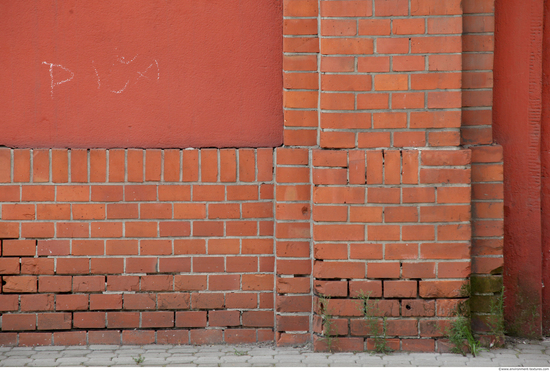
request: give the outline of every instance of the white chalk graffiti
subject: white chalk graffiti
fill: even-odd
[[[49,63],[45,61],[41,63],[49,66],[49,71],[51,83],[51,96],[52,100],[53,98],[54,87],[70,81],[75,77],[74,73],[67,68],[59,64]],[[70,73],[71,77],[67,79],[55,82],[54,80],[53,71],[53,67],[58,67]]]
[[[92,59],[92,63],[97,79],[98,85],[98,89],[100,89],[101,85],[101,83],[99,75],[97,70],[94,64],[94,62]]]
[[[148,79],[150,78],[144,75],[153,65],[154,64],[150,64],[143,72],[139,72],[138,70],[137,74],[139,75],[135,83],[137,83],[138,82],[140,78],[144,77],[144,78]],[[154,60],[157,70],[157,80],[159,80],[160,76],[157,60]]]
[[[120,57],[120,59],[117,55],[117,61],[121,62],[120,63],[128,65],[128,64],[132,62],[136,59],[138,55],[137,54],[134,58],[129,61],[126,62],[125,59],[125,57]]]
[[[125,85],[122,89],[117,91],[113,90],[110,90],[112,93],[119,94],[123,92],[125,90],[129,83],[129,80],[128,80]]]
[[[45,61],[41,63],[49,66],[49,71],[51,83],[50,85],[51,89],[51,97],[53,100],[54,92],[54,87],[72,81],[76,75],[69,69],[59,64],[51,63]],[[156,80],[160,81],[160,71],[158,62],[155,58],[152,63],[144,70],[140,71],[136,71],[135,80],[134,84],[136,84],[143,78],[150,80],[150,73],[148,73],[155,65],[156,69]],[[71,74],[70,77],[59,81],[55,81],[53,70],[55,66]],[[102,84],[100,74],[96,68],[94,60],[92,60],[92,67],[95,73],[97,80],[97,89],[102,89]],[[138,54],[128,61],[124,56],[116,56],[116,60],[122,64],[127,65],[135,61],[139,54]],[[123,87],[119,90],[106,89],[110,92],[116,94],[121,94],[126,90],[132,79],[128,79]]]

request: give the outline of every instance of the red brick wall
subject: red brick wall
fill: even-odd
[[[53,344],[112,343],[121,343],[172,343],[251,342],[273,340],[273,308],[274,265],[273,244],[273,192],[272,149],[148,150],[0,150],[2,218],[0,225],[2,252],[0,263],[3,284],[1,301],[3,341],[14,342],[16,332],[37,330],[41,333],[20,333],[19,345],[50,344],[53,336]]]
[[[452,320],[452,311],[465,296],[461,289],[471,272],[486,278],[502,261],[502,163],[500,147],[490,145],[492,30],[492,6],[489,2],[421,0],[370,0],[350,1],[284,0],[283,53],[284,146],[275,149],[127,150],[0,150],[2,269],[2,342],[22,345],[84,343],[228,343],[276,340],[278,346],[313,342],[317,351],[327,348],[320,316],[327,309],[338,329],[334,349],[360,351],[373,348],[359,309],[359,292],[368,293],[388,321],[389,343],[393,348],[414,351],[447,350],[441,330]],[[319,295],[329,298],[327,307],[320,310]]]

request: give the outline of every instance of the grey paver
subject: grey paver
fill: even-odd
[[[230,363],[232,362],[225,363],[225,362],[220,364],[221,367],[252,367],[252,364],[246,363]]]
[[[173,356],[166,358],[166,361],[170,363],[175,363],[179,362],[182,363],[186,363],[195,361],[195,360],[199,358],[191,355],[190,356],[176,355],[178,356]]]
[[[104,359],[91,359],[87,361],[82,363],[85,366],[89,366],[94,367],[94,366],[98,367],[103,366],[114,366],[115,364],[115,362],[110,360]]]
[[[220,362],[220,358],[218,357],[198,357],[197,360],[196,360],[193,362],[197,364],[212,363],[218,363]]]
[[[275,367],[304,367],[307,365],[300,363],[279,363],[275,364]]]
[[[30,359],[5,359],[7,360],[0,361],[0,367],[14,367],[23,366],[33,361]]]
[[[198,366],[217,367],[265,367],[370,367],[428,366],[461,367],[467,366],[482,367],[550,367],[550,341],[543,342],[509,345],[508,349],[493,349],[481,352],[477,358],[470,355],[465,356],[454,354],[397,352],[389,355],[375,354],[366,352],[352,353],[314,353],[310,347],[277,348],[273,345],[255,345],[237,346],[233,345],[195,346],[190,345],[104,346],[99,345],[71,347],[59,346],[35,347],[0,347],[0,367],[22,367],[114,366],[118,367],[167,366],[192,367]],[[140,358],[144,360],[139,363],[134,360]]]
[[[4,355],[9,356],[26,356],[30,355],[35,354],[35,351],[31,349],[25,348],[23,349],[13,349],[5,353]]]
[[[145,358],[141,364],[144,365],[162,365],[166,364],[166,362],[165,358]]]
[[[220,360],[223,362],[228,362],[243,363],[252,358],[251,356],[247,356],[245,355],[241,356],[231,355],[228,355],[220,357]]]
[[[168,364],[167,367],[197,367],[197,365],[193,363],[185,363],[179,364],[175,363],[177,364]]]

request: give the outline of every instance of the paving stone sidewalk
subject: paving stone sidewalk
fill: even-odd
[[[414,366],[431,367],[440,366],[461,367],[465,366],[490,367],[550,367],[550,339],[537,342],[528,342],[518,341],[508,344],[506,348],[481,352],[477,357],[452,354],[426,353],[395,353],[388,355],[366,353],[314,353],[310,347],[296,348],[277,348],[268,344],[244,346],[217,345],[203,346],[181,345],[110,346],[106,345],[78,346],[5,347],[0,347],[0,367],[34,366],[45,367],[68,366],[172,366],[195,367],[199,366],[222,367],[251,367],[257,366],[293,367],[308,366],[323,367]]]

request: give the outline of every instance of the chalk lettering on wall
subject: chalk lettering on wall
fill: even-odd
[[[160,78],[160,72],[158,62],[156,59],[154,60],[157,68],[157,82]]]
[[[93,60],[92,59],[92,63],[97,79],[98,85],[98,89],[100,89],[101,85],[100,78],[98,72],[96,68]]]
[[[116,60],[120,62],[120,63],[128,65],[129,64],[134,61],[137,57],[138,56],[137,54],[134,58],[128,61],[125,60],[125,57],[116,58],[118,59]]]
[[[76,76],[70,69],[59,64],[51,63],[44,61],[42,64],[48,65],[51,83],[51,96],[53,100],[54,87],[70,81]],[[151,63],[144,71],[136,71],[137,75],[134,84],[137,84],[141,78],[151,80],[149,71],[156,65],[156,80],[160,80],[160,72],[158,60],[154,59],[154,63]],[[54,76],[54,66],[70,73],[70,77],[59,81],[55,81]],[[93,59],[91,63],[97,79],[97,89],[101,89],[102,85],[100,75],[95,65],[95,61]],[[124,92],[133,79],[128,79],[123,87],[119,90],[112,90],[107,88],[108,91],[115,94],[120,94]],[[125,57],[121,57],[117,56],[116,60],[122,64],[129,65],[138,57],[139,53],[130,60],[126,60]]]
[[[60,85],[62,84],[71,81],[74,77],[75,76],[73,72],[67,68],[59,64],[49,63],[45,61],[41,63],[49,66],[49,71],[51,82],[51,98],[53,99],[54,86]],[[55,82],[54,80],[53,71],[53,67],[57,67],[62,69],[70,73],[71,77],[67,79]]]
[[[149,69],[153,66],[153,63],[151,63],[143,72],[139,72],[138,70],[137,74],[139,75],[135,83],[136,84],[142,77],[148,79],[150,78],[146,76],[145,75]],[[160,76],[160,74],[157,60],[154,60],[157,70],[157,81],[159,80]]]
[[[119,94],[123,92],[127,87],[130,81],[128,80],[122,89],[117,91],[113,90],[110,90],[112,93]]]

